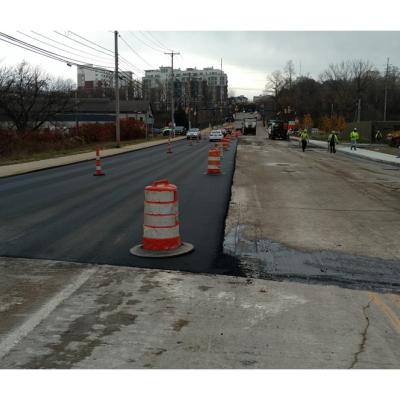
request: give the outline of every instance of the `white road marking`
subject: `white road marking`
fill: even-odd
[[[97,268],[92,268],[82,272],[78,277],[61,291],[54,296],[43,306],[21,325],[9,333],[0,343],[0,359],[7,355],[12,349],[15,346],[45,319],[64,301],[67,299],[77,290],[93,275]]]

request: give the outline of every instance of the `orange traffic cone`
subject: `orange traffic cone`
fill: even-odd
[[[97,145],[96,148],[96,170],[94,176],[103,176],[105,175],[102,171],[100,157],[100,152],[99,145]]]

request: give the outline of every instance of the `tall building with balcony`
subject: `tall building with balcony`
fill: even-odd
[[[174,69],[174,91],[175,107],[204,109],[221,108],[226,106],[228,87],[228,80],[227,75],[222,70],[209,67],[200,70],[196,68],[187,68],[186,70]],[[171,95],[171,67],[162,67],[157,70],[146,70],[145,75],[142,80],[143,95],[145,99],[150,101],[154,109],[160,111],[166,111],[170,109]]]

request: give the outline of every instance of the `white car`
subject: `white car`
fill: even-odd
[[[186,135],[187,140],[196,139],[194,140],[201,139],[201,134],[199,128],[193,128],[189,129]]]
[[[215,141],[222,141],[224,137],[224,136],[221,130],[212,130],[209,136],[209,140],[210,142]]]

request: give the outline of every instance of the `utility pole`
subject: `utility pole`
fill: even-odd
[[[191,73],[189,73],[189,88],[188,92],[189,96],[188,109],[188,115],[189,119],[188,123],[189,125],[189,129],[191,129]]]
[[[361,99],[358,99],[358,103],[357,116],[357,122],[360,122],[361,112]]]
[[[223,73],[222,70],[222,57],[221,60],[221,66],[220,83],[220,102],[221,104],[220,109],[222,122],[223,124],[223,99],[222,82]]]
[[[170,52],[163,53],[171,56],[171,104],[171,121],[173,136],[175,136],[175,129],[174,110],[174,72],[173,61],[174,55],[179,55],[180,53],[172,51],[169,53]]]
[[[117,147],[120,147],[120,113],[119,92],[119,83],[118,62],[118,31],[114,31],[115,45],[115,94],[116,116],[116,139]]]
[[[77,86],[75,93],[75,124],[76,132],[78,132],[79,128],[79,124],[78,117],[77,112],[78,114],[78,88]]]
[[[386,121],[387,102],[387,82],[389,66],[389,58],[387,58],[387,65],[385,79],[385,91],[384,102],[384,106],[383,121]]]

